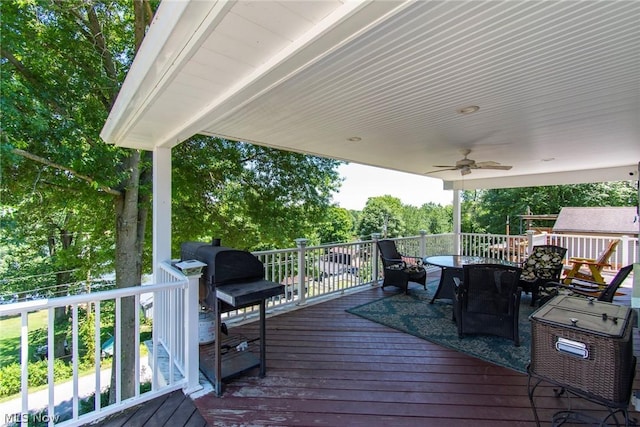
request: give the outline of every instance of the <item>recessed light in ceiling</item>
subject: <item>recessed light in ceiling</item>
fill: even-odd
[[[556,159],[552,157],[550,158],[545,158],[541,159],[541,161],[546,162],[554,161]]]
[[[362,140],[362,138],[360,137],[355,136],[347,138],[347,141],[354,142],[358,142]]]
[[[468,114],[472,114],[478,111],[479,111],[480,107],[479,106],[471,105],[472,106],[468,106],[460,108],[456,110],[459,114],[464,114],[464,115]]]

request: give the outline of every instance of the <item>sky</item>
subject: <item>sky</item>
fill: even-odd
[[[339,193],[334,195],[333,199],[339,206],[347,209],[362,210],[370,197],[389,195],[399,198],[403,204],[419,207],[424,204],[431,202],[445,206],[452,204],[453,190],[443,190],[443,182],[437,179],[379,168],[351,163],[341,165],[338,170],[344,179]]]

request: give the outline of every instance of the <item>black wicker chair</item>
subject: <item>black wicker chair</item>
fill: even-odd
[[[522,263],[522,272],[520,282],[523,291],[531,293],[531,306],[534,306],[537,301],[540,297],[540,286],[550,282],[558,282],[563,268],[563,259],[567,253],[567,248],[553,245],[539,245],[533,247],[533,251],[526,260]]]
[[[458,285],[454,294],[454,304],[453,317],[457,324],[460,339],[466,334],[484,334],[500,336],[513,340],[516,347],[520,345],[518,324],[519,318],[519,309],[522,289],[518,285],[522,270],[518,267],[495,264],[472,264],[463,266],[463,281],[457,280]]]
[[[611,303],[618,289],[633,269],[633,263],[620,269],[608,285],[602,289],[598,289],[599,282],[591,281],[582,279],[573,281],[571,285],[567,285],[559,282],[549,282],[544,285],[548,292],[552,295],[562,289],[570,292],[575,295],[595,298],[596,300]]]
[[[408,293],[408,282],[414,282],[420,284],[426,289],[426,271],[422,264],[422,259],[418,257],[403,255],[398,252],[395,241],[386,239],[377,241],[377,245],[383,265],[384,275],[383,283],[382,287],[389,286],[395,286],[403,289],[405,293]]]

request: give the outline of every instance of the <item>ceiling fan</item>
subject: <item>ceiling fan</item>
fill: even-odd
[[[477,162],[474,160],[467,157],[471,152],[471,149],[463,149],[459,151],[464,157],[464,158],[456,162],[455,166],[447,165],[433,165],[437,168],[445,168],[428,172],[426,174],[441,172],[445,171],[460,170],[463,176],[471,173],[472,169],[483,169],[506,170],[510,170],[513,166],[506,166],[494,161]]]

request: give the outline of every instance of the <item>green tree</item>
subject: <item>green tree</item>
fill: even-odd
[[[405,224],[405,228],[403,232],[404,236],[417,235],[421,231],[425,231],[429,234],[433,234],[448,233],[452,231],[453,225],[453,219],[452,206],[443,206],[432,202],[423,204],[420,208],[408,205],[403,205],[402,217]]]
[[[56,233],[49,232],[46,238],[56,268],[75,258],[68,254],[85,224],[93,224],[104,217],[98,210],[107,203],[116,217],[110,221],[114,225],[116,285],[120,288],[139,284],[142,268],[141,257],[150,193],[144,189],[150,178],[149,153],[119,149],[102,143],[98,135],[137,47],[141,43],[145,26],[153,18],[147,2],[136,1],[133,11],[125,0],[100,3],[71,0],[63,2],[34,1],[30,2],[2,1],[3,149],[3,197],[13,208],[22,210],[22,217],[29,214],[29,205],[20,203],[19,196],[25,193],[38,200],[38,195],[46,193],[46,212],[54,217],[48,224],[43,220],[43,229],[57,229]],[[121,350],[123,379],[122,397],[132,396],[134,392],[134,349],[124,345]],[[123,302],[122,330],[124,342],[133,342],[134,301],[129,299]],[[64,271],[76,267],[75,259],[72,265],[64,265]],[[62,274],[57,280],[62,281],[70,279]],[[32,191],[11,191],[28,188]],[[143,29],[134,33],[131,28]]]
[[[102,66],[102,51],[97,49],[121,22],[113,20],[103,34],[94,20],[112,12],[108,4],[93,9],[82,2],[28,2],[6,1],[0,3],[2,14],[2,60],[0,64],[3,95],[0,101],[2,116],[2,133],[0,141],[1,191],[2,202],[0,239],[3,248],[11,248],[0,263],[0,270],[4,277],[38,275],[53,271],[72,271],[82,267],[99,273],[99,267],[113,259],[113,233],[107,236],[102,227],[94,228],[93,224],[113,222],[113,201],[109,194],[120,194],[104,185],[113,174],[112,163],[98,169],[95,162],[110,158],[114,147],[107,147],[98,140],[97,133],[117,90],[114,64]],[[97,247],[109,248],[111,252],[107,257],[93,251]],[[60,274],[57,283],[67,283],[73,278]],[[93,179],[81,173],[96,169]],[[83,265],[78,258],[80,254],[91,262]],[[112,72],[113,82],[107,78],[105,68]]]
[[[401,236],[405,229],[404,222],[402,218],[402,204],[399,198],[388,195],[383,196],[369,198],[361,214],[357,229],[358,234],[363,239],[370,239],[371,233],[381,233],[383,237],[396,237]]]
[[[401,234],[405,236],[416,235],[422,230],[426,230],[425,225],[427,223],[427,219],[424,214],[424,213],[420,208],[410,205],[402,205],[401,214],[402,219],[404,224],[404,228],[401,233]]]
[[[221,238],[224,245],[251,250],[268,249],[291,246],[295,238],[311,236],[315,233],[317,223],[322,222],[331,200],[331,192],[338,188],[340,180],[337,170],[338,161],[277,150],[249,144],[202,136],[196,136],[174,148],[173,157],[173,253],[178,256],[180,243],[189,240],[209,241],[213,237]]]
[[[334,206],[332,206],[327,211],[325,219],[319,223],[317,232],[321,243],[349,242],[353,240],[354,236],[354,227],[353,218],[347,209]]]
[[[426,221],[426,225],[422,228],[430,234],[439,234],[452,232],[453,228],[453,208],[451,205],[443,206],[433,203],[428,203],[423,205],[420,209]]]
[[[468,233],[487,233],[479,221],[480,216],[484,210],[480,200],[482,196],[482,190],[474,190],[472,191],[464,191],[461,196],[461,231]]]

